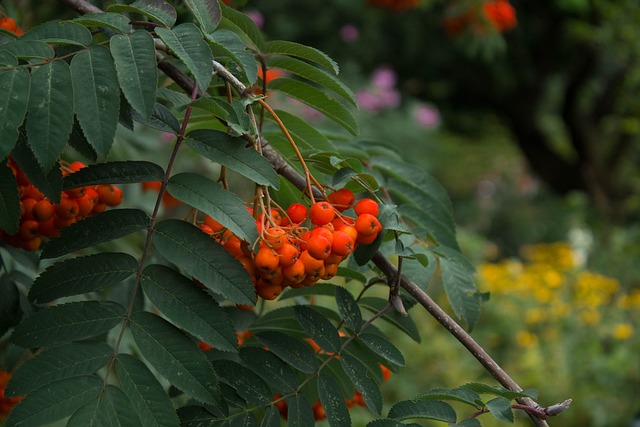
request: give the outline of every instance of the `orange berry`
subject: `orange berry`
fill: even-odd
[[[79,216],[85,217],[90,215],[93,211],[95,202],[93,195],[85,192],[84,195],[75,199],[78,204],[79,210]]]
[[[122,201],[122,191],[117,187],[111,184],[104,184],[102,185],[98,185],[95,189],[99,196],[100,203],[105,203],[106,205],[111,207],[119,205]]]
[[[28,240],[22,241],[20,247],[26,250],[31,251],[37,250],[41,245],[42,239],[41,241],[41,237],[35,237],[35,238]]]
[[[277,298],[281,294],[282,290],[282,286],[279,284],[269,284],[263,281],[264,280],[259,280],[256,286],[256,291],[258,295],[262,298],[266,300],[273,300]]]
[[[338,264],[342,262],[346,257],[337,254],[333,252],[324,260],[325,264]]]
[[[96,203],[95,202],[94,207],[91,213],[94,214],[100,213],[106,210],[107,205],[104,203]]]
[[[269,246],[276,250],[280,248],[287,242],[286,231],[280,227],[270,227],[265,231],[264,236],[264,240],[267,244]]]
[[[292,223],[300,223],[306,220],[308,209],[305,205],[298,203],[294,203],[289,206],[287,210],[287,214],[290,219]]]
[[[203,223],[199,225],[200,230],[204,232],[206,234],[210,236],[214,234],[214,233],[213,229],[209,226]]]
[[[380,368],[382,372],[383,380],[384,381],[386,382],[391,376],[391,372],[389,368],[382,364],[379,364]]]
[[[208,351],[214,348],[214,347],[204,342],[200,341],[198,344],[198,347],[203,351]]]
[[[76,188],[70,189],[65,191],[65,192],[69,197],[73,198],[77,198],[81,197],[85,194],[86,190],[86,187],[78,187]]]
[[[7,31],[14,32],[17,30],[17,24],[15,20],[11,18],[7,17],[1,17],[0,20],[0,28],[6,29]]]
[[[378,203],[374,200],[370,198],[365,198],[358,201],[354,206],[354,210],[357,216],[361,216],[363,214],[367,213],[377,217],[379,212],[379,207]]]
[[[348,189],[344,188],[331,193],[327,197],[328,202],[332,204],[337,211],[342,212],[352,207],[355,200],[355,196],[353,192]]]
[[[36,200],[37,201],[41,200],[44,196],[35,186],[31,185],[28,185],[21,188],[21,199],[31,198]]]
[[[373,214],[365,213],[358,216],[355,223],[355,227],[359,234],[365,236],[370,236],[378,233],[382,228],[380,223],[377,218]]]
[[[68,169],[72,171],[72,172],[76,172],[83,168],[84,168],[88,167],[83,163],[79,161],[74,161],[68,165]]]
[[[28,219],[21,222],[18,234],[22,240],[26,241],[31,240],[39,236],[39,229],[38,231],[39,223],[32,219]]]
[[[59,235],[59,229],[56,225],[54,215],[49,220],[45,221],[39,222],[38,229],[39,234],[45,237],[51,237]]]
[[[54,222],[54,225],[58,230],[68,226],[76,222],[78,220],[75,216],[71,218],[67,219],[65,219],[61,218],[56,215],[55,214],[53,218]]]
[[[358,234],[358,236],[356,240],[356,244],[370,244],[374,242],[378,236],[378,232],[368,236],[360,234]]]
[[[141,184],[144,191],[154,190],[155,191],[159,191],[162,185],[162,181],[148,181],[146,182],[142,182]]]
[[[306,274],[309,275],[313,275],[317,273],[324,268],[324,262],[311,256],[307,250],[301,252],[299,259],[304,265]]]
[[[314,416],[314,420],[318,421],[326,419],[326,414],[325,410],[320,401],[320,399],[313,404],[312,408]]]
[[[319,260],[323,260],[327,258],[331,252],[331,242],[323,236],[319,235],[312,235],[307,244],[307,252],[314,258]]]
[[[325,238],[332,244],[333,242],[333,231],[328,228],[327,229],[325,225],[321,227],[317,227],[312,230],[309,235],[307,240],[308,240],[315,236],[321,236]]]
[[[348,232],[338,230],[333,233],[333,243],[331,248],[332,252],[341,256],[347,256],[352,253],[355,248],[355,241]]]
[[[33,198],[25,198],[20,201],[21,217],[23,219],[32,219],[34,218],[33,213],[33,209],[38,202],[39,201]]]
[[[214,232],[218,232],[224,228],[224,226],[210,216],[209,215],[205,215],[204,220],[203,219],[204,223],[205,224],[211,228]]]
[[[48,199],[44,198],[36,203],[35,204],[32,209],[32,214],[34,219],[39,222],[49,221],[53,217],[54,211],[54,206]]]
[[[290,284],[297,284],[301,283],[304,279],[306,275],[306,271],[304,262],[298,258],[295,263],[289,266],[282,268],[282,274],[286,282]]]
[[[275,270],[278,266],[280,260],[278,255],[275,251],[270,248],[265,246],[259,249],[254,259],[254,264],[258,270],[266,272]]]
[[[79,206],[76,200],[71,198],[65,193],[63,193],[59,204],[55,205],[55,213],[57,217],[63,221],[68,220],[74,218],[78,215],[79,211]]]
[[[339,267],[337,263],[335,264],[329,264],[325,263],[324,269],[324,273],[321,275],[322,280],[329,280],[334,277],[337,273]]]
[[[319,226],[327,224],[331,222],[335,217],[335,211],[331,204],[325,201],[321,201],[313,204],[310,209],[310,219],[312,223]]]
[[[280,266],[287,267],[293,265],[298,259],[300,252],[297,247],[290,243],[284,243],[277,251],[280,256]]]
[[[231,235],[226,241],[223,245],[224,249],[236,258],[243,256],[242,246],[242,242],[237,236]]]

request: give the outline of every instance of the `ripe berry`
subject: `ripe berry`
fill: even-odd
[[[312,236],[307,243],[307,252],[314,258],[321,260],[323,260],[327,258],[331,252],[332,245],[330,241],[324,237],[320,235],[312,235]]]
[[[30,219],[22,221],[20,226],[18,234],[22,239],[26,241],[31,240],[39,236],[38,228],[39,224],[37,221]]]
[[[32,219],[34,218],[33,213],[33,209],[34,207],[38,202],[39,201],[33,198],[24,198],[20,201],[21,217],[23,219]]]
[[[203,219],[204,223],[205,224],[211,228],[214,232],[218,232],[224,228],[224,226],[210,216],[209,215],[205,215],[204,220]]]
[[[104,184],[96,187],[96,190],[99,196],[100,203],[105,203],[106,205],[111,207],[119,205],[122,201],[122,191],[117,187],[113,185],[109,184]]]
[[[320,226],[330,223],[335,217],[335,213],[334,209],[331,204],[325,201],[321,201],[313,204],[310,209],[310,219],[313,224]]]
[[[262,298],[266,300],[273,300],[277,298],[281,294],[282,290],[282,286],[278,284],[268,284],[260,279],[256,286],[256,291],[258,295]]]
[[[333,233],[333,237],[332,252],[341,256],[346,256],[353,252],[355,245],[355,240],[349,234],[344,231],[337,230]]]
[[[382,228],[380,223],[377,218],[373,215],[368,213],[364,213],[359,216],[356,220],[355,227],[359,234],[366,236],[370,236],[378,233]]]
[[[334,208],[340,212],[342,212],[352,207],[355,200],[355,196],[353,192],[348,189],[344,188],[328,194],[327,200],[334,206]]]
[[[39,201],[34,205],[32,209],[32,213],[33,217],[36,221],[41,222],[47,221],[53,217],[54,211],[54,205],[46,198]]]
[[[254,262],[257,269],[261,271],[267,272],[275,270],[279,264],[279,258],[277,253],[269,247],[264,246],[259,249],[254,259]]]
[[[289,206],[287,210],[287,214],[289,217],[292,223],[300,223],[306,220],[308,209],[306,206],[299,203],[294,203]]]
[[[294,264],[286,267],[283,267],[282,272],[284,279],[291,284],[298,284],[302,282],[306,276],[305,265],[301,259],[297,259]]]
[[[363,214],[367,213],[377,217],[379,212],[379,207],[378,203],[374,200],[369,198],[365,198],[358,201],[354,206],[354,210],[357,216],[361,216]]]
[[[92,194],[84,192],[86,193],[84,195],[75,199],[78,204],[79,210],[79,216],[85,217],[91,214],[94,208],[95,203]]]
[[[55,206],[55,213],[58,218],[62,220],[69,220],[77,216],[79,212],[79,206],[76,200],[72,199],[63,192],[60,203]]]
[[[320,270],[324,268],[324,262],[311,256],[307,250],[301,252],[299,260],[302,261],[305,267],[305,271],[308,275],[312,275],[319,272]]]
[[[293,265],[298,259],[300,253],[298,249],[293,245],[289,243],[284,243],[277,251],[280,256],[280,266],[287,267]]]
[[[270,227],[265,231],[264,236],[264,241],[270,246],[274,249],[278,249],[282,247],[286,243],[287,239],[285,230],[279,227]]]

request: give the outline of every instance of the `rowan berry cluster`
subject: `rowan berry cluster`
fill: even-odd
[[[7,164],[14,173],[19,190],[21,214],[18,232],[12,235],[4,234],[0,229],[0,238],[13,246],[33,251],[40,247],[43,239],[59,235],[61,229],[91,215],[104,211],[107,206],[111,207],[119,205],[122,201],[122,192],[120,188],[110,184],[80,187],[62,191],[60,203],[55,204],[43,195],[29,180],[25,174],[11,158]],[[75,162],[61,166],[64,177],[86,166],[80,162]]]
[[[484,1],[476,7],[462,9],[456,2],[452,2],[448,7],[453,12],[446,15],[443,22],[444,28],[450,34],[457,35],[469,30],[476,35],[483,35],[493,31],[500,33],[509,31],[517,26],[517,18],[515,9],[508,0],[491,0]]]
[[[4,29],[17,35],[20,36],[24,34],[24,31],[19,27],[18,26],[15,20],[9,17],[0,17],[0,28]]]
[[[339,264],[349,256],[359,244],[371,244],[378,236],[382,227],[377,217],[379,209],[378,203],[370,198],[361,199],[356,203],[354,193],[347,189],[340,189],[329,194],[326,201],[313,202],[309,207],[300,203],[294,203],[285,210],[275,208],[266,213],[262,212],[255,216],[259,234],[257,242],[247,242],[240,239],[214,219],[206,215],[200,227],[204,232],[214,237],[231,254],[241,263],[251,276],[258,296],[266,300],[274,300],[286,287],[299,288],[305,286],[312,286],[320,280],[328,280],[337,274]],[[356,217],[347,216],[346,211],[352,208]]]

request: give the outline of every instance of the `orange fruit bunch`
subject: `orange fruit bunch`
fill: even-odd
[[[469,28],[475,34],[485,34],[492,30],[502,34],[516,27],[517,23],[516,11],[508,0],[490,0],[482,3],[477,9],[467,10],[462,10],[453,2],[449,9],[454,12],[446,15],[443,21],[443,25],[448,34],[457,35]]]
[[[10,245],[32,251],[41,247],[42,239],[57,236],[61,229],[91,215],[104,211],[107,206],[111,207],[119,205],[122,201],[122,191],[116,186],[108,184],[81,187],[68,190],[62,192],[60,202],[56,205],[47,198],[32,184],[24,173],[11,158],[8,163],[14,174],[19,189],[21,214],[18,232],[12,235],[4,234],[0,231],[0,237]],[[80,162],[74,162],[61,168],[65,176],[87,166]]]
[[[23,35],[25,33],[24,32],[21,28],[17,26],[17,24],[15,20],[9,17],[0,17],[0,28],[2,28],[19,36]]]
[[[247,242],[240,239],[210,216],[206,216],[200,227],[203,231],[213,237],[242,264],[252,278],[258,296],[266,300],[274,300],[286,287],[299,288],[305,286],[312,286],[320,280],[328,280],[337,274],[339,264],[347,258],[359,244],[370,244],[376,239],[383,228],[377,218],[379,209],[378,203],[370,198],[359,200],[356,204],[354,193],[347,189],[340,189],[329,194],[326,201],[318,201],[308,207],[300,203],[290,204],[285,213],[273,208],[266,215],[259,213],[256,222],[260,236],[257,242]],[[356,217],[350,217],[342,213],[353,207]]]

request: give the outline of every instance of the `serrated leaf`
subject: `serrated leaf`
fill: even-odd
[[[164,170],[158,165],[154,163],[146,161],[134,161],[114,161],[90,165],[64,177],[63,184],[63,189],[66,190],[83,186],[88,186],[104,184],[121,184],[163,180],[164,176]]]
[[[207,41],[213,46],[214,54],[220,56],[224,55],[229,57],[237,64],[241,67],[246,78],[250,85],[254,83],[257,79],[258,66],[252,52],[246,49],[245,45],[238,35],[231,31],[223,29],[219,29],[214,32],[206,35]]]
[[[257,421],[256,417],[253,413],[249,412],[245,412],[233,417],[229,421],[229,427],[257,427]]]
[[[0,45],[0,52],[7,52],[20,59],[28,60],[29,59],[39,59],[52,60],[55,56],[54,50],[46,43],[41,41],[17,39],[8,43]]]
[[[296,394],[287,401],[288,407],[288,414],[287,419],[289,427],[312,427],[315,425],[313,411],[311,405],[304,395],[300,394]]]
[[[478,419],[474,418],[467,418],[455,424],[449,424],[449,427],[481,427],[481,423]]]
[[[24,135],[21,135],[12,153],[12,157],[18,166],[26,175],[31,183],[49,199],[53,203],[59,203],[62,190],[62,173],[57,164],[48,171],[43,170],[39,164],[34,154],[28,146]]]
[[[35,312],[25,319],[14,329],[11,340],[14,344],[26,348],[33,348],[53,345],[95,337],[110,330],[124,319],[126,311],[121,305],[111,301],[81,301],[54,306]]]
[[[105,426],[142,427],[142,422],[135,412],[133,407],[122,390],[112,385],[107,385],[100,395],[98,399],[89,402],[77,410],[69,420],[67,424],[68,427],[81,427],[98,425]]]
[[[130,255],[123,253],[102,252],[97,254],[61,261],[49,267],[37,277],[30,289],[28,294],[29,300],[37,304],[47,303],[59,298],[91,292],[104,288],[124,280],[136,272],[138,267],[138,261]]]
[[[134,339],[141,352],[156,370],[174,385],[198,401],[215,406],[217,406],[220,399],[220,390],[216,373],[204,354],[192,341],[174,326],[165,320],[151,313],[140,311],[132,314],[130,326]]]
[[[415,427],[419,427],[419,424],[406,424],[396,420],[390,419],[377,419],[379,420],[374,420],[366,424],[367,427],[410,427],[408,426]]]
[[[200,25],[200,26],[205,34],[213,32],[219,24],[221,17],[221,10],[217,1],[201,0],[185,0],[186,4]],[[206,86],[201,86],[201,88],[205,88]]]
[[[76,118],[72,127],[72,130],[68,142],[69,146],[75,150],[81,155],[85,158],[93,162],[97,161],[98,156],[94,148],[90,145],[85,136]]]
[[[271,81],[269,85],[269,89],[279,91],[317,110],[341,126],[355,136],[359,134],[359,126],[357,121],[351,111],[338,101],[327,96],[322,90],[303,82],[284,77]]]
[[[414,321],[409,316],[403,317],[394,310],[393,310],[383,315],[382,318],[397,327],[404,332],[416,342],[420,342],[420,337],[418,329]],[[365,297],[359,300],[360,306],[376,313],[382,310],[387,305],[387,300],[375,297]]]
[[[319,68],[313,66],[303,61],[291,57],[283,56],[269,56],[266,62],[270,68],[276,68],[288,71],[299,76],[307,79],[315,83],[332,91],[346,100],[354,106],[357,106],[357,101],[355,96],[351,89],[339,80],[333,75]]]
[[[94,376],[79,376],[52,383],[29,394],[12,410],[6,422],[6,427],[35,427],[49,424],[69,416],[86,403],[97,398],[103,385],[103,381],[99,378]]]
[[[442,279],[447,297],[456,315],[467,323],[469,330],[473,329],[479,319],[481,310],[481,296],[477,293],[477,288],[473,280],[473,273],[465,268],[455,260],[440,258],[440,266]]]
[[[174,270],[165,266],[154,264],[146,267],[143,272],[142,285],[145,294],[154,305],[170,320],[177,326],[183,329],[202,341],[222,351],[237,351],[237,339],[233,325],[228,315],[220,308],[219,304],[191,281]]]
[[[416,418],[430,419],[452,423],[456,423],[456,415],[455,411],[450,405],[445,402],[439,401],[424,401],[422,400],[414,401],[407,400],[396,403],[389,411],[388,417],[402,420]]]
[[[500,396],[486,402],[486,406],[489,411],[493,416],[496,420],[510,423],[514,423],[514,415],[510,400]]]
[[[19,135],[18,130],[22,123],[26,114],[29,96],[30,86],[30,73],[23,67],[0,72],[0,159],[4,159],[9,154],[16,144]]]
[[[56,164],[68,140],[73,122],[73,97],[71,96],[73,89],[69,65],[64,60],[58,60],[42,65],[32,72],[30,84],[30,93],[27,111],[26,129],[29,145],[36,157],[43,170],[48,171]]]
[[[164,132],[178,134],[180,130],[180,124],[176,116],[166,107],[160,103],[156,103],[153,108],[151,116],[147,118],[143,116],[137,111],[133,110],[131,115],[132,119],[147,126]]]
[[[451,389],[447,389],[437,388],[418,395],[416,399],[425,400],[452,400],[457,401],[471,405],[477,408],[482,406],[482,401],[478,393],[470,389],[462,387]]]
[[[340,360],[340,364],[358,391],[362,394],[368,409],[376,415],[381,415],[383,402],[381,392],[378,383],[369,376],[367,372],[367,368],[356,358],[347,354],[342,354]]]
[[[77,119],[88,141],[99,155],[106,156],[110,149],[114,139],[119,116],[120,100],[120,91],[117,84],[116,70],[111,56],[108,49],[103,46],[94,46],[75,55],[71,63],[71,70],[73,81],[74,107]]]
[[[213,291],[224,296],[238,304],[247,304],[253,306],[255,302],[255,289],[248,274],[242,265],[218,243],[195,226],[184,221],[169,219],[156,224],[153,240],[156,249],[165,257],[183,269]]]
[[[420,207],[413,205],[401,205],[398,210],[403,219],[407,220],[412,223],[417,231],[413,232],[417,234],[425,231],[429,238],[437,244],[444,245],[454,248],[458,248],[458,244],[455,235],[455,229],[444,224],[426,210],[424,205]],[[388,190],[395,195],[405,187],[396,183],[391,183]],[[404,194],[411,194],[411,189]]]
[[[226,121],[232,111],[232,107],[227,102],[222,100],[218,98],[206,96],[203,96],[191,102],[191,106],[195,108],[201,109],[210,113],[214,116]]]
[[[253,20],[247,15],[221,3],[221,9],[223,20],[220,24],[221,28],[223,25],[225,20],[232,24],[236,28],[247,36],[255,46],[259,49],[263,48],[264,42],[262,33]],[[227,23],[226,27],[229,27]]]
[[[294,140],[301,150],[307,150],[311,149],[323,151],[333,152],[337,151],[335,147],[329,139],[307,121],[297,116],[282,110],[276,110],[277,115],[284,124]]]
[[[295,392],[298,386],[298,381],[292,369],[273,353],[265,349],[254,347],[244,347],[240,349],[240,358],[244,364],[273,388],[283,393]]]
[[[385,235],[384,231],[385,230],[381,231],[373,242],[369,244],[359,244],[356,249],[353,253],[353,257],[357,265],[362,266],[366,265],[374,256],[378,251],[383,240]]]
[[[235,389],[238,394],[250,404],[261,405],[267,405],[271,401],[272,393],[266,382],[256,374],[247,368],[234,361],[222,359],[213,362],[215,370],[223,381]]]
[[[271,41],[267,43],[263,52],[265,54],[281,54],[296,57],[317,63],[329,69],[336,75],[339,73],[339,68],[336,62],[324,53],[314,48],[290,41],[280,41]]]
[[[119,381],[123,391],[135,409],[135,411],[145,423],[145,426],[152,427],[178,427],[179,421],[176,412],[173,408],[171,401],[154,375],[142,361],[130,355],[124,354],[119,354],[115,363]]]
[[[171,195],[215,219],[222,225],[230,230],[240,239],[249,242],[254,242],[258,237],[255,220],[246,208],[241,198],[231,191],[223,189],[219,184],[200,175],[191,173],[181,173],[171,177],[168,184],[167,189]]]
[[[92,374],[106,365],[113,355],[113,348],[105,343],[97,341],[86,341],[82,342],[69,343],[43,350],[20,366],[12,375],[5,393],[7,397],[21,396],[54,382],[68,378]]]
[[[127,35],[114,35],[110,40],[111,53],[114,59],[119,84],[122,91],[129,104],[145,118],[149,118],[153,111],[156,99],[157,75],[154,38],[147,32],[140,30]]]
[[[21,214],[19,193],[16,181],[12,171],[7,165],[6,160],[0,161],[0,229],[4,230],[7,234],[14,234],[18,232],[19,228],[19,222]]]
[[[319,363],[314,352],[309,345],[291,336],[275,331],[264,331],[255,335],[256,339],[282,360],[294,368],[306,373],[314,373],[319,366]]]
[[[136,13],[147,17],[167,27],[171,27],[175,24],[177,17],[177,12],[170,4],[162,0],[138,0],[128,5],[122,4],[116,4],[110,5],[107,9],[108,12],[122,13],[129,12]]]
[[[17,58],[12,54],[10,52],[4,51],[0,51],[0,65],[6,66],[13,67],[17,66],[19,62]]]
[[[327,351],[334,352],[339,352],[341,345],[341,341],[337,330],[333,324],[325,317],[317,311],[308,306],[299,305],[294,307],[294,314],[296,319],[311,338],[322,348]]]
[[[182,92],[163,87],[157,89],[157,97],[166,101],[171,104],[174,108],[180,111],[185,109],[191,102],[189,96]],[[205,96],[199,98],[197,99],[201,100],[211,99]]]
[[[155,32],[167,46],[185,65],[192,74],[202,91],[206,91],[212,78],[213,67],[212,63],[213,57],[209,48],[203,39],[200,30],[194,24],[188,23],[183,23],[173,28],[172,30],[164,28],[156,28]],[[207,1],[208,4],[217,4],[217,2],[213,2]]]
[[[187,142],[190,147],[200,154],[209,159],[221,164],[255,182],[260,185],[268,185],[278,190],[279,181],[277,174],[267,159],[262,156],[256,151],[250,148],[245,148],[245,142],[239,138],[235,138],[224,132],[213,130],[206,130],[202,129],[189,132]]]
[[[363,284],[367,282],[366,276],[358,271],[351,269],[347,267],[339,267],[336,276],[341,277],[352,280],[355,280]]]
[[[380,335],[375,334],[363,333],[358,338],[372,351],[389,362],[399,366],[405,366],[405,360],[400,350],[387,340],[387,339]]]
[[[481,394],[491,394],[503,397],[507,399],[513,399],[525,397],[536,398],[537,394],[533,391],[529,391],[525,390],[519,392],[506,389],[506,388],[498,386],[493,386],[481,383],[472,382],[464,385],[458,388],[464,389],[468,389]]]
[[[225,427],[229,425],[227,419],[220,419],[219,416],[213,414],[203,407],[195,406],[183,406],[178,409],[179,420],[180,422],[180,427]]]
[[[281,416],[278,410],[275,407],[271,406],[265,410],[264,416],[260,425],[260,427],[280,427],[281,423],[280,422],[280,418]]]
[[[340,386],[332,376],[322,373],[319,376],[317,385],[320,401],[326,413],[327,419],[331,427],[351,426],[351,419],[347,405],[342,393]]]
[[[106,12],[104,13],[86,14],[74,19],[73,22],[75,22],[90,28],[103,27],[110,28],[121,33],[127,33],[131,32],[132,28],[127,17],[118,13],[110,13]]]
[[[149,218],[145,212],[137,209],[116,209],[102,212],[86,218],[62,229],[60,236],[51,239],[44,247],[41,255],[41,259],[54,258],[102,243],[123,237],[149,227]]]
[[[23,40],[38,40],[46,43],[55,44],[68,44],[80,46],[89,46],[92,40],[92,36],[89,30],[85,27],[77,23],[70,21],[64,22],[53,20],[42,24],[27,31],[21,38]]]
[[[344,320],[346,325],[353,331],[359,331],[363,323],[362,316],[358,305],[351,293],[344,288],[337,285],[334,290],[337,305],[340,313]]]

